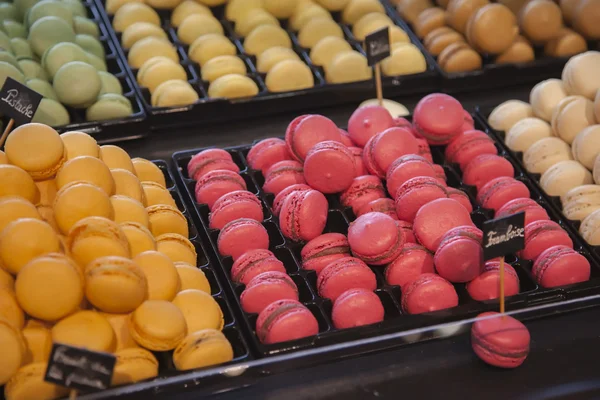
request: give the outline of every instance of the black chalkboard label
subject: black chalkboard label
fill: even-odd
[[[493,258],[500,257],[516,252],[524,248],[525,240],[524,228],[525,222],[525,213],[521,212],[509,216],[484,222],[483,227],[483,240],[484,260],[488,260]]]
[[[389,37],[389,27],[385,27],[368,35],[365,39],[366,55],[367,55],[368,65],[372,66],[384,59],[390,56],[391,52],[390,42]]]
[[[7,76],[5,83],[0,91],[0,112],[5,115],[15,120],[16,124],[19,125],[30,123],[34,116],[43,96],[22,84]]]
[[[54,343],[53,345],[44,379],[45,381],[86,392],[106,389],[110,387],[113,372],[116,361],[116,357],[112,354],[92,351],[59,343]]]

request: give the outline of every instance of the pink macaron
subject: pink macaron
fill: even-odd
[[[378,177],[370,175],[363,175],[355,178],[348,189],[341,193],[340,200],[343,206],[352,208],[354,213],[357,214],[362,207],[374,200],[387,197],[386,196],[385,190],[382,182]]]
[[[457,293],[453,285],[443,278],[436,274],[430,273],[425,273],[419,275],[414,279],[405,284],[402,293],[401,304],[404,312],[410,314],[418,314],[436,311],[451,308],[457,306],[459,302]]]
[[[279,219],[280,228],[284,236],[294,241],[308,241],[314,239],[322,233],[326,225],[328,212],[328,202],[323,194],[315,190],[308,190],[306,191],[297,191],[290,194],[286,197],[281,208]]]
[[[371,212],[361,216],[351,223],[348,229],[348,241],[353,255],[369,264],[376,265],[383,265],[387,264],[396,258],[400,253],[405,241],[404,234],[397,221],[385,214],[378,212]]]
[[[394,118],[393,119],[394,125],[395,127],[406,128],[412,131],[412,123],[407,119],[403,117],[396,117]]]
[[[229,222],[223,227],[219,233],[217,242],[219,253],[223,256],[230,256],[235,260],[248,251],[255,249],[268,249],[269,245],[269,236],[264,226],[259,222],[252,219],[243,218]]]
[[[473,325],[471,329],[471,337],[472,347],[475,353],[481,360],[490,365],[501,368],[515,368],[521,365],[528,356],[530,347],[530,335],[528,330],[521,322],[510,316],[500,314],[496,312],[486,312],[477,316],[477,320]]]
[[[284,264],[270,251],[265,249],[260,248],[249,250],[237,258],[233,264],[230,273],[231,278],[234,282],[238,282],[247,285],[256,276],[266,272],[271,272],[273,271],[285,274],[286,272]]]
[[[467,282],[476,278],[481,272],[484,267],[482,241],[483,235],[482,231],[475,227],[471,226],[460,226],[450,230],[444,234],[435,253],[434,259],[435,269],[439,275],[451,282],[458,283]]]
[[[445,153],[446,161],[459,164],[460,168],[464,169],[471,160],[481,154],[497,154],[497,149],[492,138],[482,131],[476,130],[469,130],[457,136],[457,137],[450,142],[446,148]]]
[[[247,190],[246,184],[243,178],[235,172],[228,170],[213,170],[205,174],[196,182],[195,189],[195,193],[196,201],[201,204],[206,204],[211,209],[216,201],[223,195],[234,191]]]
[[[464,132],[475,129],[474,128],[474,120],[470,113],[468,112],[469,111],[463,110],[463,123],[460,129],[460,131],[464,133]]]
[[[381,132],[394,126],[394,120],[390,113],[383,107],[376,105],[370,106],[361,107],[355,110],[348,121],[348,132],[353,142],[360,147],[364,147],[370,138]]]
[[[306,270],[312,270],[319,274],[328,265],[332,262],[339,259],[351,256],[349,244],[345,235],[338,233],[327,233],[319,236],[308,242],[301,250],[302,268]]]
[[[430,162],[433,163],[433,158],[430,147],[428,143],[425,139],[420,138],[416,138],[418,149],[417,155],[418,155],[424,158]]]
[[[466,288],[471,298],[478,301],[484,301],[499,298],[500,266],[500,261],[490,260],[485,263],[482,273],[474,279],[466,284]],[[504,263],[504,293],[506,297],[512,296],[518,294],[520,290],[520,285],[519,278],[514,268],[509,263]]]
[[[406,221],[400,220],[397,222],[404,234],[405,239],[405,243],[417,243],[417,241],[414,235],[412,223]]]
[[[482,207],[496,211],[510,201],[517,198],[530,198],[530,192],[526,185],[522,182],[510,177],[500,177],[487,182],[478,192],[477,201]]]
[[[385,277],[388,284],[402,287],[409,282],[415,279],[420,275],[424,273],[435,273],[433,255],[427,249],[420,245],[413,243],[405,243],[399,256],[386,267],[385,272]]]
[[[286,197],[290,194],[297,191],[301,191],[312,190],[312,188],[305,184],[295,184],[285,188],[278,193],[275,197],[273,202],[272,211],[275,216],[279,216],[281,208]]]
[[[470,200],[468,194],[461,190],[454,188],[448,187],[447,190],[449,199],[450,198],[456,200],[466,208],[469,213],[473,212],[473,207]]]
[[[334,261],[322,270],[318,277],[317,284],[318,293],[322,297],[335,301],[341,294],[350,289],[360,288],[371,291],[375,290],[377,286],[376,276],[372,270],[362,261],[353,257],[346,257]]]
[[[248,191],[240,190],[227,193],[220,197],[214,204],[209,215],[209,227],[213,229],[221,229],[228,223],[236,219],[245,218],[253,219],[260,222],[264,219],[262,204],[260,200],[253,194]]]
[[[354,142],[353,142],[348,133],[348,132],[343,129],[339,128],[339,130],[341,138],[340,142],[346,146],[348,147],[352,147],[355,146]]]
[[[296,184],[305,184],[306,182],[303,171],[303,166],[298,161],[286,160],[274,164],[265,172],[265,182],[263,186],[264,191],[268,193],[272,193],[276,195],[287,187]]]
[[[297,160],[303,162],[309,150],[318,143],[324,141],[332,141],[341,142],[341,136],[340,131],[333,121],[321,115],[303,115],[294,119],[287,128],[285,136],[285,140],[290,154]]]
[[[386,175],[386,183],[389,194],[395,198],[398,188],[407,181],[412,178],[419,177],[436,177],[436,172],[431,162],[418,155],[406,155],[396,159],[390,166]]]
[[[398,218],[412,223],[417,213],[422,206],[436,199],[448,198],[448,193],[446,188],[435,178],[424,176],[419,176],[408,180],[399,187],[396,193],[396,198],[395,202]]]
[[[356,175],[356,168],[354,156],[351,150],[342,143],[334,141],[324,141],[317,144],[310,149],[306,156],[304,163],[304,176],[308,184],[313,188],[323,193],[336,193],[344,191],[349,187]]]
[[[473,158],[462,170],[463,182],[468,185],[475,186],[479,190],[491,180],[502,177],[514,177],[514,169],[511,163],[503,157],[493,154],[482,154]]]
[[[363,158],[363,149],[358,147],[349,147],[349,148],[352,153],[354,157],[355,161],[356,176],[368,175],[369,173],[364,163]]]
[[[187,166],[188,175],[191,179],[198,180],[207,173],[214,170],[228,170],[239,174],[239,168],[233,161],[231,156],[227,151],[220,149],[207,149],[193,156]]]
[[[347,290],[343,293],[335,300],[332,310],[332,321],[336,329],[344,329],[373,324],[383,321],[385,312],[382,302],[376,294],[369,290],[361,288],[355,288]]]
[[[415,108],[413,114],[413,124],[419,135],[426,139],[430,145],[443,145],[449,143],[462,132],[462,128],[464,121],[464,111],[460,103],[454,98],[448,95],[440,93],[435,93],[424,97],[419,102]]]
[[[535,262],[532,269],[532,273],[538,283],[543,287],[548,288],[561,286],[584,282],[590,279],[590,263],[585,257],[568,246],[558,245],[549,248],[541,253]]]
[[[541,220],[550,220],[550,219],[545,209],[532,199],[528,198],[518,198],[508,202],[495,213],[495,218],[500,218],[516,214],[520,212],[525,212],[525,226],[533,222]]]
[[[387,198],[381,198],[372,201],[360,208],[356,216],[359,217],[367,213],[372,212],[380,212],[390,216],[394,219],[398,219],[394,200]]]
[[[276,301],[286,299],[298,301],[299,297],[297,287],[293,280],[286,274],[278,271],[271,271],[261,273],[250,280],[243,291],[240,296],[240,302],[244,311],[248,313],[259,313],[263,310],[270,304]]]
[[[434,170],[436,174],[436,177],[441,183],[446,184],[447,184],[447,178],[446,173],[444,169],[441,165],[437,164],[432,164]]]
[[[536,260],[542,252],[551,247],[561,245],[573,249],[573,243],[568,233],[556,222],[548,220],[539,220],[531,223],[525,226],[525,248],[519,252],[519,256],[528,260]]]
[[[290,155],[284,140],[277,138],[268,138],[258,142],[251,148],[246,157],[247,162],[251,168],[262,171],[263,174],[275,163],[286,160],[291,160],[292,156]]]
[[[474,226],[469,213],[460,203],[455,200],[447,198],[434,200],[421,207],[417,213],[413,225],[413,230],[417,241],[431,251],[435,253],[442,238],[450,229],[462,226]]]
[[[377,134],[370,139],[364,147],[363,156],[364,163],[370,173],[384,179],[390,166],[398,157],[410,154],[417,154],[419,149],[417,142],[413,135],[408,129],[393,127]]]
[[[315,317],[308,308],[298,301],[287,299],[275,301],[262,310],[257,319],[256,326],[256,333],[262,344],[271,344],[285,342],[299,339],[315,335],[319,333],[319,324]]]

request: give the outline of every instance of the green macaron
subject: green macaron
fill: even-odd
[[[16,58],[13,54],[9,52],[4,50],[0,50],[0,61],[8,62],[19,69],[20,69],[20,67]]]
[[[73,61],[65,64],[58,70],[54,77],[53,83],[53,87],[61,103],[78,108],[83,108],[87,107],[95,102],[102,87],[102,82],[96,68],[87,63],[78,61]]]
[[[77,61],[88,62],[88,55],[81,47],[74,43],[65,42],[56,44],[49,48],[44,54],[42,58],[42,65],[47,71],[50,77],[54,77],[58,70],[65,64],[72,61]]]
[[[59,1],[51,0],[42,0],[34,5],[27,13],[27,21],[28,26],[32,26],[36,21],[44,17],[53,16],[64,20],[69,26],[73,26],[73,13],[65,4]]]
[[[26,58],[33,59],[34,55],[31,48],[29,43],[26,39],[20,38],[10,38],[11,47],[16,58],[19,59]]]
[[[95,38],[100,38],[100,33],[99,28],[95,21],[84,17],[78,16],[74,16],[74,29],[77,34],[84,34],[89,35]]]
[[[13,52],[11,44],[11,39],[7,34],[2,31],[0,31],[0,48],[4,50],[8,51],[12,53]]]
[[[58,101],[58,98],[51,84],[46,81],[36,78],[31,79],[27,79],[26,86],[42,95],[45,98],[49,98]]]
[[[77,0],[62,0],[62,3],[69,8],[72,12],[73,16],[87,17],[87,11],[85,6],[81,1]]]
[[[75,42],[83,49],[89,53],[93,54],[102,59],[106,58],[105,57],[105,51],[103,46],[101,42],[97,39],[91,35],[87,34],[77,34],[75,38]]]
[[[4,20],[2,24],[2,28],[5,33],[11,38],[17,38],[15,37],[23,38],[27,38],[27,30],[24,25],[18,22],[11,20]]]
[[[19,20],[18,12],[16,7],[12,4],[3,2],[4,3],[0,3],[0,20],[4,21],[5,20],[11,20],[15,21]]]
[[[17,10],[19,18],[20,21],[24,20],[24,18],[28,10],[34,6],[39,0],[14,0],[13,3]]]
[[[47,49],[55,44],[63,42],[75,42],[75,34],[72,27],[62,19],[54,16],[46,16],[35,21],[35,22],[30,28],[28,39],[34,52],[41,57]]]
[[[2,87],[8,76],[15,80],[23,84],[25,83],[25,77],[22,72],[18,68],[13,65],[9,63],[4,61],[0,61],[0,87]]]
[[[93,54],[88,52],[87,55],[88,59],[88,63],[94,67],[98,71],[107,71],[107,67],[106,63],[103,58],[97,57],[97,56]]]
[[[95,103],[86,110],[86,119],[89,121],[103,120],[124,118],[132,114],[133,112],[132,106],[128,99],[121,95],[110,93],[101,95]]]
[[[122,86],[118,78],[110,73],[102,71],[99,71],[98,73],[102,82],[102,87],[99,95],[110,93],[122,95],[123,91]]]
[[[27,79],[38,78],[36,79],[48,80],[48,76],[46,72],[39,63],[31,59],[22,59],[18,61],[20,68]]]
[[[43,98],[40,103],[36,112],[31,122],[42,123],[54,127],[66,125],[70,123],[70,117],[66,108],[58,102],[49,98]]]

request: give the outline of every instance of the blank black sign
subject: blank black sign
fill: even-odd
[[[7,76],[5,83],[0,91],[0,112],[15,120],[16,124],[19,125],[30,123],[34,116],[43,96],[22,84]]]
[[[493,258],[500,257],[516,252],[524,248],[525,240],[524,228],[525,222],[525,212],[520,213],[497,219],[484,222],[483,227],[483,240],[484,260],[488,260]]]
[[[116,361],[116,357],[112,354],[100,352],[96,352],[81,348],[66,345],[54,342],[44,380],[56,384],[70,388],[88,392],[90,391],[103,390],[110,387],[113,372]]]
[[[389,27],[385,27],[366,36],[365,41],[366,52],[368,63],[368,65],[372,66],[384,59],[390,56],[391,52],[389,37]]]

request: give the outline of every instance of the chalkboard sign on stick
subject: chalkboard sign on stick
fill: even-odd
[[[42,95],[11,78],[7,77],[0,91],[0,113],[11,118],[0,139],[0,146],[3,145],[15,122],[19,125],[30,123],[32,120],[43,97]]]
[[[383,106],[383,98],[381,76],[381,67],[379,62],[390,56],[391,50],[389,36],[389,27],[385,27],[366,36],[365,41],[365,48],[368,64],[375,67],[375,75],[376,93],[379,105],[379,106]]]
[[[87,392],[92,391],[103,390],[110,387],[113,372],[116,361],[116,357],[112,354],[92,351],[59,343],[54,343],[51,352],[44,380],[56,384],[70,388]]]

